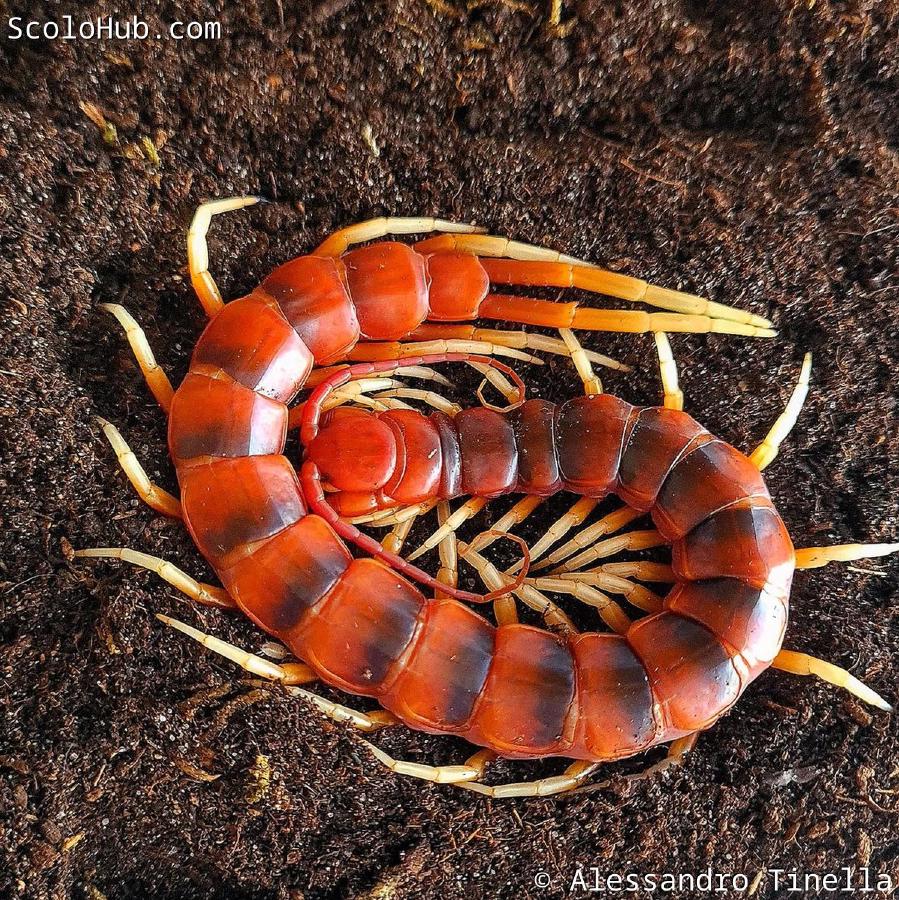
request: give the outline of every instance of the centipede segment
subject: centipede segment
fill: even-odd
[[[118,306],[111,310],[125,327],[153,391],[169,415],[169,446],[180,488],[180,500],[152,484],[117,430],[103,424],[126,473],[147,503],[182,520],[225,588],[203,585],[161,560],[114,547],[80,552],[85,556],[114,556],[151,569],[199,602],[238,608],[302,662],[276,666],[176,622],[176,627],[257,674],[283,682],[327,714],[370,731],[396,721],[427,732],[458,735],[483,749],[463,765],[433,767],[396,760],[369,744],[376,759],[395,772],[465,787],[490,796],[545,795],[581,787],[597,766],[672,741],[675,760],[770,666],[825,677],[884,709],[887,703],[843,670],[782,648],[797,554],[761,475],[792,426],[808,388],[809,360],[788,408],[756,452],[747,457],[685,414],[667,331],[771,337],[770,323],[759,316],[611,272],[549,250],[485,235],[476,228],[427,218],[374,220],[333,234],[316,252],[281,265],[249,295],[225,304],[209,272],[205,236],[212,215],[256,202],[252,197],[201,206],[190,229],[188,251],[192,281],[211,320],[196,344],[187,376],[174,394],[134,320]],[[581,345],[574,330],[655,332],[665,399],[661,407],[637,407],[604,392],[594,364],[626,368]],[[531,361],[533,350],[569,356],[586,394],[562,403],[524,399],[524,384],[496,355]],[[450,382],[433,367],[445,363],[474,366],[509,403],[462,408],[436,391],[405,387],[408,376],[445,387]],[[563,756],[575,761],[565,775],[497,787],[482,783],[484,767],[494,755],[512,758]],[[497,286],[567,286],[660,309],[602,309],[498,293]],[[573,506],[530,547],[511,531],[532,518],[543,501],[563,491],[575,495]],[[294,686],[317,678],[344,691],[377,700],[383,711],[363,714]],[[490,529],[463,543],[456,531],[498,497],[524,495]],[[594,608],[610,632],[579,631],[551,594],[572,597]],[[800,550],[799,565],[892,552],[898,545]],[[558,338],[462,325],[480,317],[558,329]],[[520,545],[522,563],[502,572],[483,553],[501,538]],[[415,521],[435,509],[439,528],[418,548],[401,557]],[[616,552],[670,546],[671,561],[608,562]],[[459,563],[473,566],[488,590],[480,595],[458,588]],[[552,631],[519,621],[516,600],[539,612]],[[380,239],[387,235],[429,232],[443,233],[413,245]],[[625,505],[587,525],[598,503],[612,495]],[[285,456],[287,430],[299,427],[303,458]],[[432,550],[440,557],[436,578],[414,564]],[[635,531],[619,533],[642,516],[651,520]],[[638,581],[668,585],[663,596]],[[362,529],[391,529],[378,541]],[[483,613],[485,601],[494,601],[494,622]],[[356,559],[350,541],[370,554]]]

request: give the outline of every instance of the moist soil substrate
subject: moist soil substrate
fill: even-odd
[[[545,4],[430,0],[176,6],[137,10],[155,33],[174,20],[221,21],[220,40],[12,40],[6,17],[91,19],[111,12],[104,5],[19,4],[5,6],[0,45],[0,383],[2,510],[0,550],[0,895],[14,897],[447,898],[585,896],[597,877],[673,873],[745,876],[758,898],[776,896],[776,871],[899,873],[897,721],[815,680],[766,672],[680,767],[639,783],[624,778],[663,756],[660,750],[608,767],[603,789],[569,798],[499,802],[385,773],[352,733],[160,625],[153,613],[168,613],[253,651],[266,639],[247,619],[196,608],[152,575],[123,564],[72,559],[71,547],[126,546],[164,557],[203,579],[213,578],[182,527],[139,504],[96,425],[97,414],[117,423],[154,480],[174,491],[164,424],[117,326],[98,304],[118,301],[131,311],[177,383],[204,321],[186,276],[184,235],[193,210],[202,199],[258,192],[277,202],[216,220],[210,235],[211,267],[227,298],[241,296],[277,264],[309,249],[340,225],[379,215],[436,215],[466,221],[772,317],[780,334],[773,341],[702,335],[672,337],[688,411],[737,447],[752,448],[783,408],[806,350],[814,353],[812,389],[799,423],[768,473],[769,487],[798,545],[897,540],[897,237],[899,233],[896,8],[893,3],[565,3],[561,33],[548,28]],[[896,562],[873,560],[796,574],[787,644],[841,664],[894,700],[899,649]],[[653,342],[646,336],[592,335],[584,342],[635,367],[631,374],[603,373],[607,389],[635,403],[659,402]],[[394,756],[427,763],[461,762],[470,751],[462,741],[395,729],[376,738]],[[519,367],[533,395],[560,401],[580,388],[566,362]],[[497,764],[492,781],[557,775],[564,763]],[[475,382],[455,370],[461,399],[472,404]],[[559,500],[535,522],[542,528],[567,505]],[[703,896],[687,884],[668,896]]]

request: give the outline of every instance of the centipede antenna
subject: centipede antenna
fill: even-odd
[[[144,332],[138,323],[121,304],[103,303],[99,307],[113,315],[124,331],[133,353],[147,384],[164,413],[169,413],[174,392],[172,385],[166,373],[157,362]]]
[[[777,456],[780,446],[795,425],[808,394],[812,361],[812,353],[805,354],[797,383],[786,405],[784,410],[772,426],[764,440],[750,455],[750,459],[760,470],[764,470]]]
[[[802,548],[795,551],[797,569],[810,569],[822,567],[831,562],[849,562],[863,559],[880,557],[899,552],[899,543],[875,543],[869,544],[855,543],[822,547],[814,547]]]
[[[883,711],[891,712],[894,708],[876,692],[846,670],[834,664],[804,653],[782,649],[772,663],[772,667],[790,673],[803,676],[814,675],[831,684],[843,688],[864,702]]]
[[[151,481],[143,467],[117,428],[111,423],[100,417],[95,417],[104,435],[114,451],[119,465],[140,498],[153,509],[172,518],[182,518],[182,508],[179,499]]]

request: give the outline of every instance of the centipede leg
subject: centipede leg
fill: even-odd
[[[599,536],[614,533],[640,517],[641,513],[626,506],[622,507],[608,514],[592,525],[580,532],[540,563],[533,565],[535,569],[545,568],[566,558],[579,549],[591,546]],[[576,504],[548,530],[547,534],[537,542],[532,550],[532,562],[569,531],[573,527],[581,525],[596,505],[598,501],[585,498]],[[575,568],[574,561],[570,561],[568,568]]]
[[[603,390],[602,383],[593,370],[590,360],[574,333],[571,329],[563,328],[558,331],[569,352],[570,359],[582,381],[586,395],[602,394]]]
[[[133,452],[116,427],[104,419],[96,417],[104,434],[114,451],[121,468],[141,499],[152,508],[165,515],[175,518],[182,518],[181,502],[171,494],[151,481]]]
[[[831,684],[843,688],[866,703],[884,711],[892,711],[893,707],[882,697],[846,670],[836,665],[804,653],[782,649],[771,664],[773,668],[803,676],[814,675]]]
[[[496,785],[485,785],[480,782],[459,782],[458,787],[473,791],[495,799],[522,797],[541,797],[559,794],[575,790],[592,774],[598,769],[600,764],[583,761],[576,761],[567,768],[563,775],[546,777],[537,780]]]
[[[583,523],[597,505],[598,500],[591,498],[585,497],[579,499],[566,513],[562,515],[534,545],[531,549],[531,563],[536,562],[549,547],[562,538],[570,529]],[[506,572],[511,575],[520,570],[521,563],[517,563]]]
[[[363,742],[378,761],[393,773],[411,777],[438,784],[458,784],[472,781],[482,776],[483,766],[469,764],[434,766],[396,759],[370,742],[363,739]]]
[[[809,388],[812,359],[812,353],[806,353],[803,362],[798,381],[784,410],[772,426],[768,434],[762,442],[750,455],[750,459],[760,470],[764,470],[776,458],[780,446],[795,425],[807,396]]]
[[[269,680],[283,684],[291,696],[300,697],[308,701],[328,717],[338,722],[350,724],[362,731],[371,732],[396,724],[396,718],[384,709],[365,713],[328,700],[298,686],[319,680],[318,676],[312,668],[303,663],[275,663],[201,631],[181,621],[159,613],[155,617],[165,624],[186,635],[213,652],[235,663],[248,672]]]
[[[526,520],[536,508],[543,503],[544,498],[534,495],[527,495],[520,500],[491,527],[489,531],[482,532],[470,541],[466,553],[478,552],[482,551],[500,538],[501,534],[509,531]]]
[[[351,225],[334,232],[313,251],[315,256],[341,256],[351,245],[380,239],[388,235],[400,235],[421,234],[434,232],[453,233],[479,233],[485,231],[481,227],[466,223],[458,223],[431,217],[379,217]]]
[[[204,605],[222,609],[232,610],[237,608],[233,599],[221,588],[198,581],[171,563],[157,557],[127,548],[105,547],[101,548],[89,548],[75,551],[74,556],[82,558],[100,558],[115,559],[135,565],[152,572],[194,601]]]
[[[437,575],[438,581],[454,589],[458,584],[458,554],[456,533],[452,531],[440,541],[438,548],[440,564]],[[437,507],[438,527],[444,526],[450,517],[451,509],[448,501],[438,501]]]
[[[206,239],[212,216],[250,206],[261,202],[264,198],[257,196],[243,196],[220,199],[202,204],[197,208],[187,234],[187,251],[189,272],[194,289],[208,317],[213,316],[224,306],[220,290],[208,270],[208,247]]]
[[[628,550],[642,550],[661,546],[666,542],[659,532],[651,529],[633,531],[594,543],[596,536],[618,530],[635,520],[627,514],[637,512],[628,507],[611,514],[598,522],[578,535],[544,561],[539,568],[551,565],[558,559],[567,557],[573,552],[571,548],[586,545],[588,549],[579,554],[568,559],[551,571],[554,576],[581,570],[598,559],[606,558],[620,552]],[[608,518],[618,519],[612,524],[606,522]],[[595,526],[602,526],[603,530],[591,531]]]
[[[654,336],[659,360],[660,372],[664,395],[663,407],[682,411],[684,403],[683,393],[680,389],[676,364],[667,335],[663,332],[656,332]]]
[[[576,634],[577,630],[574,624],[562,609],[532,585],[526,582],[512,592],[513,596],[542,616],[547,626],[551,628],[557,628],[569,634]],[[484,584],[491,590],[497,590],[508,584],[511,579],[508,575],[500,573],[497,568],[479,553],[473,550],[470,545],[459,543],[459,549],[466,561],[474,567]],[[513,620],[507,604],[494,608],[499,624],[510,624],[517,619],[517,611]],[[510,620],[500,623],[500,619]]]
[[[561,339],[519,330],[494,329],[477,327],[469,324],[454,324],[435,322],[424,322],[408,336],[414,341],[451,340],[485,341],[492,344],[568,357],[569,349]],[[583,349],[589,362],[623,372],[632,372],[631,367],[603,354],[591,350]]]
[[[468,500],[454,511],[447,518],[417,549],[407,556],[407,561],[413,561],[440,544],[443,539],[452,534],[465,522],[480,513],[487,504],[487,499],[474,497]]]
[[[710,329],[729,333],[758,335],[769,330],[771,322],[763,317],[680,291],[662,288],[639,279],[602,269],[594,264],[542,248],[488,235],[474,234],[449,234],[429,239],[415,245],[418,252],[429,253],[450,250],[459,250],[479,255],[491,279],[494,283],[567,287],[575,287],[633,302],[641,302],[688,316],[720,321],[721,325]]]
[[[144,332],[138,323],[122,305],[104,303],[99,306],[114,316],[124,331],[131,347],[132,351],[150,390],[165,413],[169,411],[174,391],[171,383],[167,375],[157,362]]]
[[[797,549],[795,553],[796,560],[795,565],[797,569],[809,569],[822,567],[831,562],[849,562],[867,558],[874,558],[888,555],[899,552],[899,543],[874,543],[868,544],[855,543],[851,544],[837,545],[823,547],[813,547]]]

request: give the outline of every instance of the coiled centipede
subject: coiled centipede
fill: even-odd
[[[180,501],[151,482],[115,427],[102,424],[128,477],[150,506],[182,519],[225,590],[201,584],[166,562],[123,548],[82,549],[81,556],[113,556],[150,568],[199,602],[238,608],[303,661],[276,665],[165,617],[161,618],[256,673],[279,680],[331,715],[370,730],[397,722],[425,731],[458,735],[483,748],[463,765],[433,767],[395,760],[369,743],[375,756],[395,771],[498,796],[545,795],[577,788],[598,765],[669,741],[675,760],[738,699],[749,683],[769,666],[824,677],[884,710],[890,705],[847,672],[821,660],[782,649],[793,568],[895,552],[897,543],[795,550],[761,475],[796,420],[808,387],[810,356],[787,408],[755,452],[747,457],[684,414],[666,331],[717,332],[754,337],[773,337],[770,322],[756,315],[633,279],[552,251],[482,234],[475,227],[430,219],[381,219],[342,229],[309,254],[280,266],[248,295],[225,305],[208,269],[206,235],[212,215],[258,202],[246,196],[199,207],[187,237],[191,280],[211,320],[196,344],[187,376],[175,392],[137,324],[121,306],[108,306],[124,327],[147,381],[169,418],[169,445],[180,488]],[[603,392],[591,363],[615,363],[580,346],[572,330],[654,332],[665,393],[664,406],[639,408]],[[520,379],[493,355],[531,359],[530,349],[569,355],[584,383],[586,395],[558,405],[524,398]],[[473,364],[511,400],[510,406],[459,409],[432,391],[397,388],[398,375],[441,380],[431,367],[446,362]],[[480,552],[526,518],[543,499],[564,490],[581,498],[508,573],[499,573]],[[490,292],[494,284],[571,287],[662,308],[662,312],[599,309]],[[513,758],[564,756],[575,760],[564,775],[496,787],[481,782],[485,766],[494,755]],[[442,566],[435,579],[398,555],[415,517],[436,507],[442,525],[417,553],[438,547]],[[460,546],[454,530],[489,500],[513,493],[525,495],[491,530]],[[569,593],[596,607],[611,632],[578,633],[546,592]],[[379,701],[383,712],[360,713],[295,687],[313,679]],[[645,561],[583,569],[616,550],[671,544],[671,567]],[[611,493],[626,504],[537,561]],[[558,329],[562,339],[462,325],[480,317]],[[478,570],[490,590],[483,596],[457,588],[458,553]],[[304,455],[299,475],[284,453],[287,429],[299,426]],[[519,623],[513,597],[541,611],[554,631]],[[655,529],[597,541],[646,513]],[[441,233],[413,245],[383,240],[386,234]],[[628,578],[674,582],[664,599]],[[634,620],[607,594],[618,593],[648,614]],[[466,604],[494,600],[495,625]],[[360,531],[358,524],[393,528],[383,543]],[[435,407],[428,416],[402,401],[403,396]],[[354,559],[346,541],[355,542],[370,555]],[[301,391],[312,388],[304,404],[288,408]],[[528,565],[557,567],[534,577]],[[449,500],[472,498],[452,513]]]

